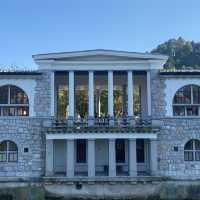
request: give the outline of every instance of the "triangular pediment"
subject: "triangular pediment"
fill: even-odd
[[[125,61],[146,60],[152,59],[159,60],[166,59],[165,56],[160,55],[156,55],[147,53],[139,53],[122,51],[108,50],[90,50],[86,51],[81,51],[67,52],[55,53],[43,54],[39,54],[32,57],[36,60],[45,60],[64,61],[68,61],[72,62],[81,61]]]
[[[68,57],[58,58],[54,60],[61,61],[89,61],[87,62],[92,61],[125,61],[136,60],[140,60],[136,58],[132,58],[124,56],[107,55],[90,55],[86,56],[82,56]]]

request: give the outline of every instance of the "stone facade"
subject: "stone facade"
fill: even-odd
[[[51,72],[47,71],[43,71],[41,76],[36,79],[36,84],[35,91],[33,91],[34,97],[34,107],[35,117],[7,117],[0,119],[0,142],[4,140],[10,140],[16,143],[18,147],[18,163],[0,163],[0,176],[3,177],[7,176],[28,177],[42,177],[45,173],[45,134],[43,131],[43,125],[46,120],[51,119]],[[200,139],[200,122],[199,118],[184,118],[166,117],[166,95],[165,93],[166,83],[165,79],[160,77],[158,70],[151,70],[151,86],[152,118],[155,119],[160,119],[162,122],[162,126],[160,131],[158,134],[158,174],[162,176],[169,176],[175,178],[200,178],[200,162],[192,162],[184,161],[184,144],[191,139]],[[24,152],[24,148],[28,148],[28,152]]]
[[[0,142],[5,140],[9,140],[15,142],[18,148],[18,162],[14,162],[2,163],[0,165],[0,176],[7,177],[37,177],[44,175],[44,155],[45,142],[44,137],[42,133],[42,128],[41,124],[42,120],[37,118],[19,118],[8,118],[0,119]],[[28,152],[23,151],[26,148],[28,148]]]
[[[36,83],[35,94],[34,103],[34,108],[36,115],[36,116],[41,117],[50,117],[51,107],[51,72],[46,71],[42,71],[42,75],[37,79]]]

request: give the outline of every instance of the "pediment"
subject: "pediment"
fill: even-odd
[[[64,52],[57,53],[41,54],[35,55],[32,57],[36,60],[44,60],[49,61],[47,60],[60,61],[78,62],[85,61],[111,61],[128,61],[147,60],[163,60],[167,59],[166,56],[161,55],[157,55],[146,53],[127,52],[123,51],[107,50],[88,50],[86,51]]]
[[[122,56],[106,55],[90,55],[88,56],[81,56],[69,57],[57,58],[54,60],[59,61],[89,61],[87,62],[92,61],[125,61],[138,60],[140,59],[127,57],[126,56]]]

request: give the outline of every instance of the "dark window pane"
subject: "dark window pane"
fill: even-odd
[[[196,86],[193,86],[193,103],[196,104],[200,104],[200,87]]]
[[[86,90],[80,90],[76,89],[75,94],[75,102],[76,104],[75,109],[76,107],[76,113],[78,117],[83,118],[87,117],[88,115],[88,91]]]
[[[191,151],[185,151],[184,154],[184,160],[187,161],[193,161],[194,160],[193,157],[193,152]]]
[[[122,100],[123,102],[122,96],[123,98],[122,92],[119,88],[117,91],[117,89],[113,91],[114,95],[114,116],[119,117],[121,117],[125,115],[126,113],[123,114],[123,105]]]
[[[8,148],[9,146],[8,150],[11,151],[17,151],[17,147],[15,143],[10,141],[8,141]]]
[[[7,153],[5,152],[1,152],[0,150],[0,162],[6,162],[7,160]]]
[[[195,150],[200,150],[200,141],[199,140],[195,140]]]
[[[86,140],[82,139],[78,140],[77,141],[77,163],[86,163]]]
[[[198,108],[199,110],[198,106],[186,106],[187,117],[188,116],[198,116]]]
[[[8,162],[16,162],[18,158],[17,157],[17,152],[9,152],[8,155]]]
[[[4,141],[0,143],[0,151],[6,151],[7,149],[7,143],[8,142]]]
[[[140,163],[144,163],[145,161],[145,157],[144,144],[144,140],[142,139],[138,139],[137,142],[137,162]]]
[[[173,112],[174,116],[185,116],[185,107],[183,106],[173,106]]]
[[[0,104],[8,104],[8,86],[2,86],[4,87],[0,87]]]
[[[68,115],[67,111],[68,101],[68,91],[66,87],[62,85],[59,85],[58,88],[58,103],[57,101],[58,106],[57,109],[58,107],[57,114],[59,119],[66,119],[67,117],[67,113]]]
[[[195,161],[200,161],[200,151],[196,151],[195,154]]]
[[[193,150],[193,140],[190,140],[190,141],[186,143],[184,150]]]
[[[9,116],[9,108],[7,107],[2,107],[1,110],[1,115],[4,116]]]
[[[29,114],[29,108],[27,107],[18,107],[16,110],[16,111],[15,115],[18,116],[28,116]]]
[[[26,94],[25,94],[23,90],[21,90],[21,89],[14,86],[10,86],[10,103],[13,104],[28,104],[28,98]]]
[[[123,139],[117,139],[116,142],[116,146],[115,144],[116,148],[116,162],[119,163],[125,163],[125,140]]]
[[[135,85],[134,88],[134,94],[133,96],[134,102],[133,106],[134,110],[134,115],[137,116],[141,116],[141,86],[139,85]]]
[[[177,91],[174,98],[174,104],[190,104],[191,102],[191,86],[186,86],[182,88]]]

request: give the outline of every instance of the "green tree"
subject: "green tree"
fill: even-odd
[[[167,55],[170,57],[164,66],[167,69],[175,69],[173,68],[179,69],[188,68],[193,68],[200,69],[200,43],[196,43],[193,41],[187,41],[180,37],[177,39],[171,39],[159,45],[158,46],[156,49],[152,50],[152,53],[157,53]]]

